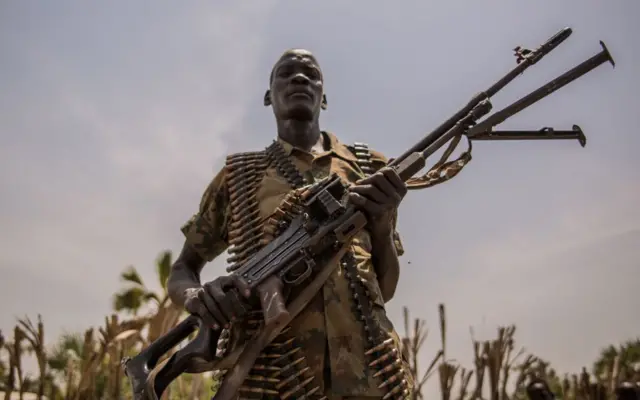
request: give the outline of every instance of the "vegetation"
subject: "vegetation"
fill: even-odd
[[[120,276],[125,286],[113,297],[114,314],[106,317],[103,326],[88,329],[83,333],[65,333],[50,345],[45,340],[45,326],[40,316],[34,321],[26,317],[18,320],[10,338],[0,333],[0,388],[6,400],[13,394],[22,399],[26,393],[53,400],[77,400],[132,399],[131,389],[121,367],[121,359],[134,354],[177,324],[182,315],[181,310],[172,305],[166,292],[166,282],[172,262],[171,252],[163,252],[157,259],[155,270],[161,290],[155,293],[146,286],[135,267],[129,266]],[[413,400],[423,400],[425,384],[431,379],[437,379],[441,398],[447,400],[487,399],[492,400],[526,399],[525,386],[533,377],[545,380],[558,398],[576,400],[602,399],[595,392],[613,400],[615,388],[622,382],[640,382],[640,338],[604,348],[588,373],[586,367],[578,374],[558,374],[548,363],[518,347],[515,340],[516,326],[499,327],[495,339],[480,342],[472,336],[473,362],[471,366],[463,366],[447,357],[447,332],[445,308],[439,305],[439,332],[441,345],[426,368],[420,368],[419,360],[428,334],[424,320],[410,318],[408,309],[404,309],[404,335],[403,340],[416,386]],[[210,399],[214,392],[215,380],[211,374],[181,376],[165,394],[164,399]],[[33,357],[37,363],[36,374],[30,374],[24,370],[25,357]]]
[[[442,400],[456,400],[479,399],[499,400],[526,399],[525,386],[534,379],[540,379],[546,382],[556,398],[570,400],[592,400],[615,399],[615,389],[623,383],[632,383],[640,386],[640,339],[630,340],[616,347],[611,346],[601,351],[590,372],[584,367],[580,373],[560,375],[544,360],[516,346],[515,338],[516,326],[498,327],[496,336],[493,340],[479,341],[472,336],[471,341],[474,358],[472,367],[464,367],[446,358],[446,338],[447,334],[445,309],[442,303],[439,307],[439,328],[441,347],[423,372],[418,367],[418,358],[427,336],[424,320],[415,319],[411,327],[408,308],[404,308],[404,344],[408,351],[410,368],[416,384],[416,392],[413,400],[424,399],[423,390],[424,385],[433,375],[437,376]]]

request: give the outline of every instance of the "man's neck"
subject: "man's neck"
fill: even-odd
[[[318,122],[316,121],[308,121],[286,120],[277,122],[278,136],[282,139],[295,147],[309,152],[313,149],[323,148],[322,137]]]

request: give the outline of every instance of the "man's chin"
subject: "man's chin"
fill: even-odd
[[[288,114],[289,119],[304,122],[313,120],[314,114],[312,110],[308,108],[304,107],[298,107],[290,110]]]

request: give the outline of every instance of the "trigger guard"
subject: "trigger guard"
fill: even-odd
[[[283,274],[282,279],[283,282],[288,285],[297,286],[305,280],[311,275],[313,269],[313,265],[315,264],[313,260],[306,257],[303,261],[305,268],[301,274],[297,275],[295,279],[288,279],[288,272],[292,271],[290,270]]]

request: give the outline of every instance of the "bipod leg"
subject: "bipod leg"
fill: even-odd
[[[572,130],[556,130],[550,127],[545,127],[537,131],[529,130],[506,130],[482,132],[483,133],[469,135],[469,139],[473,141],[480,140],[564,140],[569,139],[578,141],[582,147],[586,147],[586,137],[581,128],[577,125],[573,125]]]

